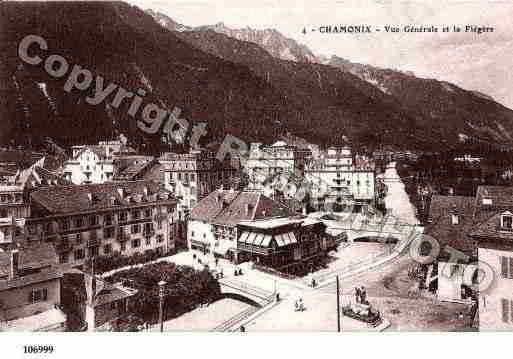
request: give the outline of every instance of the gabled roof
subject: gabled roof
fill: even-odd
[[[491,217],[487,220],[479,224],[474,228],[470,234],[475,237],[482,238],[489,238],[498,239],[502,240],[509,241],[513,244],[513,232],[504,231],[500,229],[501,223],[501,216],[506,211],[502,211],[497,213]],[[513,206],[509,212],[509,213],[513,212]]]
[[[96,284],[96,288],[95,293],[92,293],[92,287],[91,283],[93,278],[90,274],[84,274],[85,285],[87,294],[87,303],[95,307],[100,306],[104,304],[110,303],[133,296],[137,293],[137,290],[130,288],[124,286],[120,284],[112,284],[102,279],[98,276],[95,276]]]
[[[513,208],[513,187],[505,186],[479,186],[476,194],[474,220],[478,223],[483,222],[502,210],[505,210],[509,208]],[[483,200],[487,200],[484,203]]]
[[[62,268],[58,266],[57,255],[52,244],[48,243],[42,243],[40,244],[34,244],[19,248],[19,275],[15,278],[11,280],[7,279],[9,274],[11,262],[11,251],[0,252],[0,286],[0,291],[12,288],[21,287],[50,280],[61,278],[63,274]]]
[[[474,197],[459,196],[444,196],[436,195],[432,197],[429,210],[429,222],[424,232],[436,239],[440,245],[440,254],[439,258],[444,258],[451,255],[443,249],[449,246],[460,251],[471,257],[476,255],[477,247],[477,242],[468,236],[473,227],[474,223],[473,217],[475,200]],[[458,215],[458,224],[452,224],[452,214]]]
[[[149,194],[163,194],[170,195],[170,192],[165,189],[163,185],[150,181],[127,181],[123,182],[96,184],[91,184],[72,186],[61,186],[40,188],[31,194],[32,201],[40,205],[52,214],[75,212],[81,212],[112,207],[111,198],[114,197],[121,206],[130,204],[128,196],[132,197],[135,195],[144,195],[144,189],[147,188]],[[127,196],[121,198],[118,190],[119,188],[123,189]],[[93,200],[89,200],[89,193]],[[170,200],[175,200],[171,196]]]
[[[295,215],[289,208],[257,192],[253,192],[226,190],[216,190],[198,203],[193,209],[191,213],[191,219],[204,221],[206,222],[224,225],[234,225],[240,221],[256,220],[277,217],[283,217]]]
[[[19,267],[21,270],[34,269],[32,270],[50,266],[57,263],[57,256],[54,247],[51,243],[43,243],[39,244],[32,244],[19,248]],[[9,274],[11,257],[11,251],[6,251],[4,252],[0,252],[0,278]]]

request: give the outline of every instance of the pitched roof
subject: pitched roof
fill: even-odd
[[[226,190],[216,190],[200,201],[193,209],[191,213],[191,219],[204,221],[217,224],[230,225],[234,225],[240,221],[255,220],[277,217],[293,216],[295,213],[285,206],[257,192],[253,192]]]
[[[57,263],[57,256],[54,247],[51,243],[42,243],[38,244],[32,244],[19,248],[19,268],[22,270],[33,269],[31,270],[50,266]],[[0,252],[0,278],[9,275],[11,256],[11,251],[6,251],[4,252]]]
[[[12,288],[21,287],[62,277],[63,273],[63,267],[58,266],[57,255],[52,244],[48,243],[43,243],[39,244],[33,244],[19,248],[19,275],[13,279],[7,279],[10,269],[11,251],[0,252],[0,280],[0,291]]]
[[[96,290],[93,296],[92,290],[92,285],[91,287],[92,276],[89,274],[84,274],[84,278],[88,301],[87,302],[91,304],[95,307],[130,297],[136,294],[137,290],[130,288],[124,286],[120,284],[112,284],[102,279],[98,276],[95,276],[96,282]]]
[[[119,161],[120,165],[120,170],[114,177],[115,179],[134,180],[137,175],[148,168],[153,164],[154,157],[150,156],[138,156],[140,157],[129,158],[123,159]]]
[[[503,212],[503,211],[497,213],[491,217],[487,220],[475,226],[470,234],[475,237],[490,238],[504,240],[513,242],[513,232],[504,231],[500,229],[501,223],[501,216]],[[510,210],[509,213],[513,213],[513,205]]]
[[[477,223],[485,221],[500,211],[513,207],[513,187],[505,186],[479,186],[476,194],[474,218]]]
[[[127,195],[131,196],[138,195],[144,195],[144,189],[147,188],[149,194],[171,194],[162,185],[151,181],[127,181],[121,182],[97,184],[90,184],[74,186],[61,186],[40,188],[31,194],[32,201],[42,206],[49,212],[53,214],[89,211],[112,207],[111,198],[113,197],[118,200],[119,205],[130,205],[128,196],[121,197],[118,191],[119,187],[123,189]],[[89,193],[92,197],[92,202],[89,198]]]
[[[429,210],[429,223],[426,227],[425,233],[436,239],[440,245],[440,253],[439,258],[446,258],[451,255],[445,249],[447,245],[471,257],[476,255],[477,245],[476,241],[468,236],[473,227],[474,223],[473,217],[475,200],[474,197],[458,196],[444,196],[436,195],[432,197]],[[452,224],[452,214],[458,214],[458,224]]]

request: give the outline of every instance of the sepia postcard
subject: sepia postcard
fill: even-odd
[[[121,1],[0,2],[0,335],[0,341],[14,333],[57,332],[94,333],[105,336],[120,332],[138,332],[138,338],[164,332],[287,333],[337,332],[490,332],[513,331],[513,70],[509,56],[513,49],[513,3],[502,1],[344,1],[129,0]],[[26,342],[18,352],[25,357],[51,357],[56,347],[39,335],[37,343]]]

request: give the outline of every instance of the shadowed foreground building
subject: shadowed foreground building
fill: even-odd
[[[66,317],[60,308],[61,298],[61,279],[63,275],[61,269],[57,264],[57,257],[52,244],[42,243],[23,246],[18,249],[0,252],[0,331],[61,331],[65,330]]]
[[[174,197],[160,185],[152,181],[130,181],[112,183],[42,188],[31,194],[32,206],[32,215],[26,224],[29,241],[50,242],[54,244],[59,256],[59,262],[81,267],[87,259],[100,255],[110,255],[117,251],[125,257],[151,250],[164,254],[174,250],[175,245],[171,230],[176,204]]]

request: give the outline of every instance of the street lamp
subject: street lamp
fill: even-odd
[[[159,318],[160,328],[160,332],[163,332],[163,311],[164,291],[164,287],[166,284],[166,282],[162,280],[158,282],[159,292]]]

